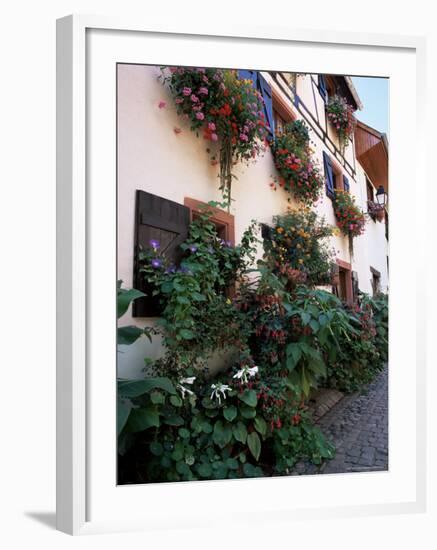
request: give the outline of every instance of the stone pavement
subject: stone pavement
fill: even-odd
[[[325,435],[336,447],[335,457],[319,466],[302,462],[297,463],[290,475],[326,473],[337,473],[388,470],[388,367],[361,393],[348,396],[340,400],[317,424]]]

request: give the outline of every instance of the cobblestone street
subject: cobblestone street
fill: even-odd
[[[355,394],[342,398],[317,424],[329,440],[333,442],[336,448],[335,458],[319,466],[303,463],[297,464],[291,475],[372,471],[388,470],[388,367],[368,387],[362,394]]]

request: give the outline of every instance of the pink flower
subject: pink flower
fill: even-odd
[[[193,103],[197,103],[199,101],[198,97],[194,94],[191,95],[191,100]]]
[[[199,95],[208,95],[208,89],[205,87],[201,87],[199,90]]]
[[[211,141],[212,141],[216,142],[218,139],[218,135],[216,133],[212,133],[211,136]]]
[[[161,100],[158,104],[159,109],[161,109],[165,108],[167,104],[166,101]]]
[[[180,104],[184,102],[185,101],[181,98],[176,98],[175,101],[176,104]]]
[[[174,127],[174,132],[176,135],[181,133],[182,131],[180,127]]]
[[[211,122],[209,122],[208,125],[208,129],[212,131],[216,130],[216,126],[215,123]]]
[[[241,141],[243,141],[247,142],[248,140],[248,136],[246,134],[242,133],[240,133],[240,137],[239,135]]]
[[[204,113],[201,112],[197,112],[196,114],[196,118],[199,120],[204,120]]]
[[[182,93],[184,96],[188,96],[191,95],[192,89],[188,87],[184,87],[182,91]]]

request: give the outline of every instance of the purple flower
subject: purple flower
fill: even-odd
[[[191,95],[191,100],[193,103],[197,103],[199,101],[198,97],[194,94]]]
[[[214,252],[214,250],[212,246],[209,246],[207,249],[207,251],[211,254],[215,253]]]
[[[182,91],[182,94],[185,96],[190,96],[192,91],[192,89],[188,87],[184,87]]]
[[[227,247],[231,247],[232,245],[231,241],[227,240],[225,243]]]
[[[180,104],[184,102],[185,101],[181,98],[176,98],[175,101],[176,104]]]
[[[196,114],[196,118],[199,120],[204,120],[204,113],[202,112],[197,112]]]
[[[193,245],[192,244],[189,248],[192,253],[195,253],[197,250],[197,246]]]
[[[160,268],[162,265],[162,261],[159,259],[153,259],[151,262],[152,267],[155,268]]]
[[[149,241],[150,246],[155,250],[158,250],[160,248],[160,244],[159,241],[153,239]]]
[[[239,135],[241,141],[243,141],[247,142],[248,140],[248,136],[246,134],[242,133],[240,133],[240,137]]]
[[[199,90],[199,95],[208,95],[208,89],[205,87],[201,87]]]
[[[216,126],[214,122],[209,122],[208,125],[208,129],[212,131],[215,131],[216,130]]]
[[[218,139],[218,135],[216,133],[212,133],[211,135],[211,139],[210,137],[211,141],[212,141],[216,142]]]

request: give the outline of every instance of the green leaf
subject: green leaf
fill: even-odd
[[[152,442],[151,442],[149,447],[152,454],[153,454],[156,456],[160,456],[162,455],[164,450],[162,444],[158,442],[154,441]]]
[[[257,395],[255,391],[253,390],[246,390],[241,394],[238,395],[239,399],[249,406],[252,407],[256,407],[257,403]]]
[[[231,441],[232,437],[232,431],[230,426],[224,423],[219,419],[214,426],[213,435],[213,439],[214,443],[218,445],[219,447],[223,448]]]
[[[226,407],[223,410],[223,416],[230,422],[231,422],[236,418],[237,414],[237,409],[235,406],[231,405],[232,406]]]
[[[158,411],[153,407],[143,407],[141,408],[132,409],[129,416],[126,427],[127,431],[133,432],[137,432],[145,430],[152,427],[159,427],[160,424]]]
[[[187,297],[183,296],[177,296],[177,302],[183,305],[188,305],[190,304],[190,300]]]
[[[184,428],[180,428],[178,431],[179,436],[184,439],[188,439],[190,437],[190,433],[188,429]]]
[[[121,433],[129,417],[132,407],[132,403],[128,400],[123,400],[119,399],[117,403],[117,437]]]
[[[243,405],[239,408],[240,414],[241,414],[243,418],[249,419],[253,419],[256,415],[256,409],[251,407],[245,406],[247,405]]]
[[[146,393],[153,389],[161,389],[171,394],[176,394],[176,390],[170,379],[163,377],[158,377],[154,378],[147,378],[143,380],[118,380],[118,392],[120,396],[127,397],[137,397]]]
[[[247,431],[246,426],[242,423],[244,422],[238,421],[237,424],[232,427],[232,432],[236,440],[242,443],[246,443],[247,437]]]
[[[290,343],[286,348],[286,352],[287,356],[286,365],[288,370],[291,371],[295,368],[301,358],[302,354],[302,348],[300,343]]]
[[[205,301],[206,299],[206,297],[204,295],[197,292],[193,292],[191,295],[193,299],[193,300],[198,301]]]
[[[258,461],[261,451],[261,441],[257,433],[255,432],[251,432],[247,437],[247,443],[250,451],[255,459],[256,460]]]
[[[304,326],[308,324],[309,323],[311,319],[311,315],[308,313],[304,311],[303,310],[300,314],[301,319]]]
[[[254,421],[254,425],[256,430],[264,437],[266,435],[267,429],[267,424],[265,420],[261,416],[257,416]]]
[[[138,327],[134,326],[126,326],[117,328],[117,344],[122,345],[130,345],[135,342],[138,338],[144,334],[144,330]]]
[[[194,338],[195,336],[195,335],[191,330],[187,329],[181,329],[179,332],[180,336],[184,339],[189,340]]]
[[[173,406],[177,407],[181,407],[183,403],[181,398],[177,395],[173,395],[170,397],[170,401]]]
[[[179,415],[169,414],[164,417],[164,423],[171,426],[180,426],[184,424],[184,422],[183,418]]]
[[[127,310],[131,302],[137,298],[145,296],[145,294],[135,289],[128,289],[130,290],[123,289],[119,289],[117,296],[117,318],[120,318]]]
[[[315,320],[311,320],[309,324],[314,333],[317,333],[320,327],[319,323]]]
[[[238,461],[234,458],[229,458],[226,460],[226,464],[229,469],[233,470],[237,470],[239,466]]]
[[[263,476],[263,472],[261,468],[254,466],[253,465],[249,463],[245,463],[243,466],[243,471],[246,477],[261,477]]]
[[[212,474],[212,469],[210,465],[211,464],[203,463],[198,466],[197,470],[200,476],[205,478],[209,478]]]
[[[150,398],[151,402],[154,404],[164,404],[165,400],[165,396],[162,393],[155,391],[151,393]]]

